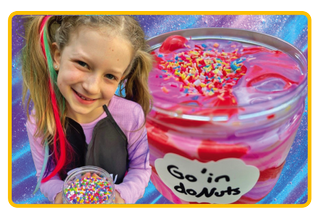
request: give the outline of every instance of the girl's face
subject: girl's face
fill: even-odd
[[[67,116],[72,118],[80,123],[87,123],[93,121],[102,114],[104,104],[108,105],[116,90],[120,81],[132,58],[132,49],[129,41],[123,39],[123,38],[111,35],[107,35],[107,30],[96,29],[85,27],[79,27],[78,30],[73,32],[70,37],[69,42],[61,52],[54,43],[55,50],[54,53],[54,64],[58,66],[58,74],[57,83],[60,91],[66,100],[67,108]]]

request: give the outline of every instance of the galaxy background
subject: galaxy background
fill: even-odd
[[[234,28],[259,32],[277,37],[290,43],[302,51],[308,60],[308,18],[303,15],[138,15],[135,16],[140,23],[146,34],[147,38],[151,38],[164,33],[172,31],[191,28],[212,27]],[[12,34],[12,85],[11,89],[12,99],[12,120],[12,132],[12,146],[10,147],[12,151],[12,172],[11,170],[12,181],[11,185],[12,191],[12,202],[16,204],[51,204],[40,191],[33,195],[37,180],[35,175],[36,173],[31,154],[27,135],[25,127],[26,119],[22,104],[22,88],[21,65],[19,58],[20,52],[25,43],[23,38],[24,34],[23,21],[24,15],[16,15],[11,20]],[[286,161],[279,179],[275,187],[259,204],[305,204],[308,200],[308,98],[307,96],[305,110],[303,114],[302,121],[293,144]],[[137,204],[172,204],[157,191],[150,181],[144,195],[141,199],[137,201]]]

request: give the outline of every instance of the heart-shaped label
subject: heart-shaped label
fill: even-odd
[[[260,174],[259,169],[250,165],[246,165],[241,159],[231,158],[223,159],[216,162],[212,161],[205,163],[200,162],[196,160],[192,160],[170,153],[164,156],[164,158],[160,158],[155,161],[155,168],[161,180],[172,190],[175,195],[181,199],[189,202],[227,204],[235,202],[243,195],[252,189],[256,183]]]

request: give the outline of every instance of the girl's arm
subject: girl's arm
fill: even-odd
[[[120,184],[115,186],[116,191],[120,193],[120,197],[124,199],[125,203],[130,204],[134,203],[144,195],[145,189],[148,185],[150,178],[151,172],[151,168],[149,164],[149,150],[147,137],[147,133],[146,129],[144,125],[144,115],[141,107],[138,104],[134,109],[136,113],[131,116],[135,121],[135,126],[133,126],[127,134],[128,144],[129,165],[128,172],[124,178],[123,182]]]
[[[151,173],[151,168],[149,164],[149,154],[147,138],[146,130],[144,127],[144,132],[139,142],[135,143],[134,147],[129,148],[129,167],[127,175],[124,178],[123,182],[114,188],[119,192],[121,197],[125,200],[125,203],[134,203],[143,196],[144,193],[149,181]]]
[[[26,125],[29,142],[32,155],[36,171],[36,175],[39,180],[39,178],[42,167],[45,153],[44,148],[41,144],[41,138],[36,138],[33,136],[35,132],[36,128],[36,126],[33,120],[34,120],[31,115],[30,117],[30,121],[27,121]],[[58,193],[62,192],[63,186],[63,181],[59,178],[58,174],[51,179],[45,183],[41,183],[40,187],[40,191],[44,194],[45,198],[46,196],[50,202],[54,202],[55,199]]]

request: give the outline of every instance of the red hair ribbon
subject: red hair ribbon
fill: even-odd
[[[50,17],[53,17],[51,16],[45,16],[42,21],[40,27],[40,41],[43,54],[44,55],[46,60],[47,60],[45,49],[44,42],[44,28],[46,23]]]
[[[42,184],[43,183],[49,180],[59,172],[63,167],[66,161],[66,149],[67,143],[63,130],[60,119],[59,109],[58,106],[55,93],[53,87],[52,81],[50,77],[49,78],[49,85],[50,96],[52,103],[53,110],[56,126],[56,132],[54,136],[54,143],[53,143],[56,160],[56,165],[54,169],[49,176],[46,177],[41,180]],[[45,33],[45,26],[48,20],[48,19],[53,16],[45,16],[42,21],[40,27],[40,39],[41,47],[47,63],[49,62],[46,55],[45,44],[47,44]],[[59,139],[60,147],[60,155],[58,159],[57,149],[57,145],[56,144]],[[50,54],[47,55],[50,56]]]

